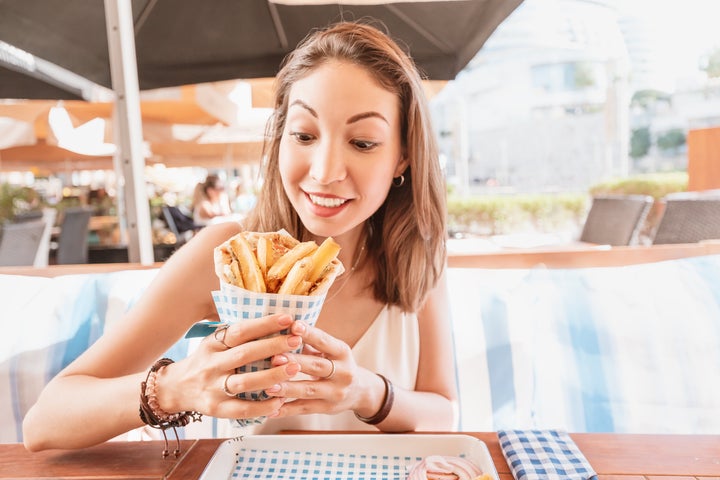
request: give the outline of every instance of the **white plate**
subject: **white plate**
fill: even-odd
[[[263,435],[239,437],[225,441],[220,445],[201,475],[200,480],[235,479],[277,480],[282,479],[324,480],[352,479],[356,480],[387,479],[404,480],[411,466],[425,457],[433,455],[462,456],[471,461],[495,480],[499,479],[486,445],[481,441],[471,436],[459,434],[442,435],[424,434],[364,434],[350,435],[329,434],[325,435]]]

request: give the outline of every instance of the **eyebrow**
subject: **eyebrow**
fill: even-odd
[[[346,124],[351,124],[366,118],[378,118],[380,119],[389,125],[388,120],[381,114],[377,112],[373,111],[368,111],[370,112],[365,112],[351,116],[347,121]]]
[[[378,112],[372,111],[368,111],[351,116],[346,122],[346,124],[351,124],[367,118],[378,118],[380,119],[389,125],[389,121],[381,114]],[[301,100],[297,99],[292,102],[290,106],[296,105],[301,107],[308,111],[313,117],[318,118],[317,112],[311,107],[307,104]]]

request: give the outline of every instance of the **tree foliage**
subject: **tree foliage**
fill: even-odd
[[[574,64],[573,76],[574,86],[577,88],[586,88],[595,86],[595,76],[591,65],[585,62],[578,62]]]
[[[707,74],[709,78],[720,78],[720,48],[716,48],[708,55],[707,59],[706,64],[703,69]]]
[[[674,150],[678,148],[686,143],[686,138],[685,134],[683,130],[678,128],[674,128],[676,129],[671,129],[658,136],[657,141],[657,146],[662,150],[669,151]]]
[[[639,90],[634,93],[631,99],[631,105],[635,107],[640,107],[646,109],[650,107],[657,102],[671,103],[671,97],[669,94],[659,90],[649,89]]]
[[[635,129],[631,132],[630,145],[630,156],[634,159],[640,158],[646,155],[649,151],[651,144],[650,132],[648,127],[644,127]]]

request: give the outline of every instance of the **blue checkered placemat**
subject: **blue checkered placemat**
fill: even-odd
[[[597,475],[577,446],[566,432],[557,430],[500,430],[498,434],[501,449],[516,480],[597,480]]]
[[[420,461],[422,457],[412,456],[372,455],[345,453],[279,449],[275,450],[243,448],[239,450],[234,471],[230,478],[235,479],[276,480],[282,479],[325,480],[357,479],[372,480],[404,480],[408,472],[408,467]]]

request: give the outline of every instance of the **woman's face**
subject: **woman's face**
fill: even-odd
[[[347,62],[330,61],[294,83],[289,93],[287,118],[279,149],[279,167],[285,191],[306,228],[315,235],[322,237],[341,235],[363,224],[383,203],[391,186],[392,178],[401,174],[407,164],[402,157],[399,98],[385,89],[363,68]]]

